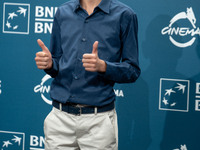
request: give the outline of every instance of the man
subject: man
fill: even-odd
[[[59,7],[55,16],[51,37],[50,52],[41,40],[37,41],[43,51],[37,53],[35,59],[38,69],[44,69],[47,74],[51,75],[54,79],[52,82],[50,94],[53,101],[53,109],[44,121],[45,143],[45,150],[75,150],[79,149],[84,150],[118,150],[118,135],[117,118],[114,106],[115,96],[113,89],[114,83],[128,83],[136,81],[140,74],[140,69],[138,65],[138,44],[137,33],[138,27],[136,14],[129,7],[115,0],[72,0]]]

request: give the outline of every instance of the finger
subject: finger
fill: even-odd
[[[36,53],[36,57],[46,57],[48,55],[46,53],[42,51],[43,52],[38,52]]]
[[[38,69],[43,69],[41,70],[46,69],[47,69],[47,66],[37,66]]]
[[[51,59],[47,56],[42,56],[44,55],[40,56],[40,54],[38,54],[37,56],[36,54],[35,61],[42,61],[46,62],[50,60]]]
[[[46,62],[36,62],[36,65],[39,66],[48,66],[48,63]]]
[[[37,42],[38,44],[41,48],[43,52],[48,52],[49,50],[48,49],[42,41],[43,40],[38,39]]]
[[[35,61],[38,62],[48,62],[48,58],[46,57],[35,57]]]
[[[94,68],[85,68],[86,71],[95,72],[96,72],[96,69]]]
[[[88,68],[96,68],[96,65],[95,64],[87,63],[83,63],[83,67]]]
[[[85,63],[90,63],[94,64],[98,62],[97,61],[96,59],[82,59],[82,62]]]
[[[98,41],[95,41],[93,45],[93,47],[92,54],[96,54],[97,56],[98,52]]]
[[[87,54],[87,53],[83,55],[84,60],[85,59],[89,59],[96,58],[96,55],[94,54]]]

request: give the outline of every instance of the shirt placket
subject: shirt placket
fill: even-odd
[[[80,10],[78,13],[78,14],[85,19],[83,19],[82,30],[81,37],[79,41],[80,41],[79,43],[77,55],[76,60],[75,69],[74,67],[73,77],[74,80],[79,80],[81,76],[81,71],[84,69],[82,65],[82,55],[86,52],[85,48],[86,49],[88,42],[87,31],[88,33],[87,29],[89,28],[86,27],[89,21],[88,20],[88,15],[84,10]]]

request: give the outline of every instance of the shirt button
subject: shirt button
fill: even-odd
[[[82,38],[82,42],[85,42],[86,40],[86,38]]]
[[[74,79],[77,80],[79,78],[76,76],[74,76]]]

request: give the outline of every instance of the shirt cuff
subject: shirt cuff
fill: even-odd
[[[113,63],[106,61],[105,60],[106,66],[106,72],[99,72],[99,75],[107,79],[111,80],[112,79],[114,75],[112,74],[114,74],[114,70],[112,69],[113,67],[112,68],[113,64]]]
[[[54,59],[51,61],[53,61],[52,68],[50,69],[44,69],[45,73],[49,74],[51,77],[55,77],[57,74],[57,67]]]

